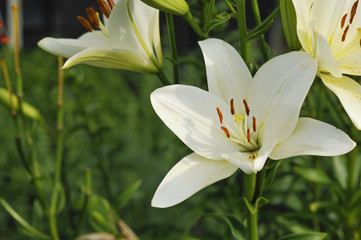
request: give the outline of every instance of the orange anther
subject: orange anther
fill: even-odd
[[[247,140],[250,144],[251,141],[251,138],[250,129],[247,129]]]
[[[352,24],[354,16],[355,16],[357,9],[358,5],[358,1],[360,0],[357,0],[353,5],[351,10],[349,23]]]
[[[250,109],[246,100],[244,98],[243,101],[245,108],[247,116],[249,116],[250,110]]]
[[[253,131],[256,132],[257,128],[256,123],[256,119],[253,115]]]
[[[96,11],[91,7],[87,8],[86,7],[86,12],[90,21],[93,25],[95,28],[99,28],[99,21]]]
[[[219,118],[221,125],[223,122],[223,115],[220,109],[217,107],[217,109],[216,107]]]
[[[78,16],[77,18],[81,24],[85,27],[87,31],[92,32],[93,30],[89,22],[84,17]]]
[[[106,17],[107,18],[111,17],[110,16],[111,10],[108,4],[103,0],[97,0],[98,5],[101,11]]]
[[[223,126],[221,128],[225,133],[228,139],[229,137],[230,139],[230,134],[227,128]]]
[[[234,115],[235,113],[234,106],[234,102],[233,97],[230,102],[231,114]]]
[[[342,39],[341,39],[343,43],[345,40],[346,36],[349,29],[349,24],[345,29],[343,35],[342,34]]]
[[[115,4],[113,0],[107,0],[108,4],[112,10],[114,8]]]
[[[341,22],[341,28],[345,27],[344,26],[347,15],[347,13],[342,17]]]

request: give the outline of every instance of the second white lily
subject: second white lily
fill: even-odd
[[[65,63],[63,68],[68,68],[77,64],[87,64],[100,67],[112,68],[149,73],[158,73],[162,68],[162,53],[160,44],[159,25],[159,11],[145,4],[139,0],[119,0],[114,3],[108,5],[104,0],[98,0],[99,6],[105,16],[103,25],[98,14],[91,8],[86,9],[91,23],[101,30],[94,30],[91,25],[85,18],[77,17],[90,32],[84,34],[77,39],[58,39],[47,37],[41,40],[38,44],[44,50],[54,54],[69,58]]]
[[[313,81],[317,68],[317,62],[308,54],[300,52],[293,52],[274,58],[261,67],[253,79],[245,63],[233,47],[223,41],[214,38],[200,42],[206,65],[209,92],[192,86],[180,85],[172,85],[155,90],[151,95],[151,101],[154,109],[163,122],[194,152],[184,158],[174,166],[166,176],[158,188],[152,201],[152,207],[168,207],[179,203],[210,184],[230,176],[239,168],[248,174],[256,173],[262,169],[268,157],[275,160],[299,155],[316,155],[331,156],[343,154],[353,149],[356,145],[345,133],[328,124],[308,118],[299,118],[299,114],[302,104]]]
[[[294,5],[297,17],[297,33],[301,44],[304,51],[310,54],[318,60],[318,74],[326,86],[337,95],[350,118],[357,128],[361,130],[361,86],[357,82],[343,74],[361,76],[361,23],[360,25],[361,18],[359,0],[293,0]]]

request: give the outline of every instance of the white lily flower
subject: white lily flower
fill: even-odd
[[[297,32],[299,39],[304,51],[310,54],[318,60],[318,74],[327,87],[337,95],[346,111],[357,128],[361,130],[361,87],[357,82],[342,74],[361,76],[361,18],[359,0],[293,0],[297,17]]]
[[[307,154],[327,156],[331,156],[343,154],[353,149],[356,145],[345,133],[328,124],[308,118],[298,118],[301,106],[313,81],[317,68],[317,62],[309,55],[302,52],[293,52],[274,58],[262,66],[253,78],[245,63],[233,47],[221,40],[211,39],[200,42],[206,65],[209,92],[192,86],[180,85],[167,86],[156,90],[150,95],[153,108],[160,118],[194,153],[185,157],[173,167],[163,180],[158,188],[152,201],[152,207],[168,207],[179,203],[210,184],[230,176],[239,168],[247,174],[256,173],[262,169],[268,157],[276,160],[287,157]]]
[[[64,64],[63,68],[67,68],[82,63],[100,67],[120,69],[148,73],[156,73],[160,71],[162,67],[162,54],[160,42],[159,27],[159,11],[145,4],[139,0],[118,0],[115,5],[110,0],[108,5],[104,0],[98,0],[99,6],[105,16],[104,25],[98,15],[92,8],[88,8],[87,12],[90,22],[84,18],[78,17],[79,21],[84,25],[89,32],[85,33],[77,39],[58,39],[47,37],[41,40],[38,44],[44,50],[54,54],[69,58]],[[94,30],[91,24],[101,30]]]

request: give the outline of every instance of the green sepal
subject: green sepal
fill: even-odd
[[[290,50],[300,50],[302,46],[301,45],[298,38],[297,33],[297,22],[296,13],[293,5],[292,0],[280,0],[280,6],[281,16],[285,37]]]

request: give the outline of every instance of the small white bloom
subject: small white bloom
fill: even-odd
[[[83,63],[100,67],[113,68],[140,72],[153,73],[157,73],[162,67],[162,55],[160,43],[159,28],[159,11],[145,4],[139,0],[118,0],[114,6],[105,5],[102,11],[110,19],[104,18],[104,25],[100,20],[99,15],[91,12],[88,13],[90,23],[83,17],[78,18],[90,32],[84,34],[77,39],[58,39],[47,37],[41,40],[38,44],[44,50],[54,54],[69,58],[62,68],[68,68],[74,65]],[[100,8],[102,9],[101,5],[107,4],[104,0],[100,0]],[[100,30],[94,30],[90,22],[95,27]]]
[[[337,95],[346,111],[357,128],[361,130],[361,86],[356,82],[343,74],[361,76],[361,18],[359,0],[293,0],[297,17],[297,33],[304,51],[310,54],[318,60],[318,74],[327,87]]]
[[[168,207],[181,202],[203,188],[215,182],[230,176],[239,168],[248,174],[255,173],[262,169],[268,157],[276,159],[306,154],[331,156],[343,154],[354,148],[355,144],[345,133],[325,123],[307,118],[299,118],[299,114],[302,104],[313,81],[317,68],[317,62],[309,55],[302,52],[293,52],[274,58],[262,66],[253,78],[242,59],[233,47],[223,41],[214,38],[200,42],[206,65],[209,92],[192,86],[180,85],[172,85],[155,90],[151,95],[151,101],[154,109],[163,122],[194,152],[184,158],[171,169],[158,188],[152,201],[152,205],[156,207]]]

